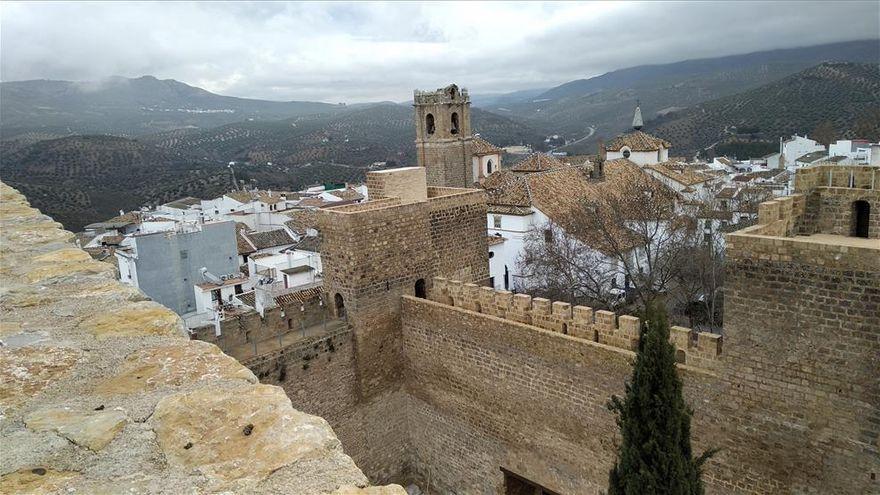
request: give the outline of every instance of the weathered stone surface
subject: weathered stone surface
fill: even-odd
[[[79,412],[66,409],[43,409],[28,415],[25,419],[26,426],[35,431],[53,431],[61,435],[78,445],[97,451],[103,449],[116,435],[124,426],[127,419],[125,413],[117,410],[90,412]]]
[[[46,494],[62,490],[73,480],[80,476],[78,472],[64,471],[57,471],[39,467],[25,469],[0,476],[0,493],[11,495],[40,494]]]
[[[97,385],[97,392],[107,394],[130,394],[170,386],[178,387],[184,384],[208,380],[224,379],[241,380],[252,383],[258,383],[252,372],[240,364],[234,359],[222,353],[215,345],[199,341],[191,341],[178,344],[145,349],[134,353],[128,356],[118,374]]]
[[[183,333],[182,322],[176,314],[155,302],[144,301],[134,303],[106,312],[99,312],[92,316],[88,317],[80,323],[80,327],[87,329],[99,337],[135,336],[142,335],[175,335]]]
[[[0,182],[0,430],[0,493],[163,494],[197,494],[213,492],[214,487],[229,486],[228,493],[310,495],[334,492],[341,486],[366,486],[368,480],[341,447],[324,420],[295,411],[282,393],[255,388],[255,375],[211,344],[186,340],[182,322],[175,313],[147,299],[140,291],[114,280],[112,267],[99,264],[70,244],[73,235],[29,206],[22,195]],[[168,439],[182,433],[200,434],[189,451]],[[159,442],[157,430],[172,435]],[[244,435],[244,426],[253,425],[249,435]]]
[[[25,266],[26,270],[24,277],[28,282],[36,283],[60,276],[67,276],[75,274],[86,275],[92,275],[103,274],[109,278],[115,276],[115,269],[112,265],[95,261],[86,253],[78,248],[67,247],[37,256],[33,259],[31,264]]]
[[[265,385],[252,387],[224,391],[202,390],[185,394],[170,395],[158,403],[153,418],[158,441],[169,462],[203,472],[218,488],[234,480],[259,481],[275,471],[298,460],[321,457],[334,450],[342,448],[324,419],[295,411],[282,388]]]
[[[25,347],[13,349],[0,348],[0,407],[9,407],[18,405],[35,395],[52,382],[59,379],[77,360],[78,353],[70,349],[55,347]]]
[[[404,495],[407,493],[400,485],[386,485],[388,486],[376,487],[367,487],[363,488],[355,487],[343,487],[333,493],[333,495]]]

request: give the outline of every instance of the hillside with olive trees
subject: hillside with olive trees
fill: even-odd
[[[770,149],[776,149],[779,137],[794,134],[811,134],[818,129],[824,129],[825,139],[850,138],[880,139],[880,67],[876,64],[828,63],[810,68],[776,82],[742,93],[704,103],[680,112],[671,113],[646,123],[645,130],[675,144],[674,154],[690,154],[706,150],[711,147],[739,141],[764,142],[770,144]]]

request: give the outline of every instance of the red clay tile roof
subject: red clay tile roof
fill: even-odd
[[[324,201],[321,197],[308,197],[300,200],[298,204],[299,206],[308,207],[322,207],[332,203]]]
[[[519,176],[511,171],[504,170],[500,170],[488,176],[480,186],[487,191],[487,203],[491,206],[531,207],[531,202],[528,190],[528,184],[523,180],[523,176]]]
[[[302,234],[308,229],[317,229],[317,210],[313,209],[295,209],[283,213],[285,215],[291,218],[291,220],[285,222],[285,226],[295,232]]]
[[[340,190],[332,190],[327,192],[345,201],[358,201],[364,199],[364,196],[356,190],[350,187]]]
[[[524,216],[532,214],[533,212],[530,207],[520,206],[496,205],[488,205],[487,212],[492,214],[496,214],[520,216]]]
[[[544,153],[533,153],[525,159],[513,166],[510,170],[514,172],[541,172],[565,166],[565,164],[555,157]]]
[[[305,289],[298,291],[280,295],[274,297],[275,302],[280,306],[299,304],[319,299],[321,296],[321,288],[317,287],[312,287],[314,288]]]
[[[662,163],[647,165],[644,168],[652,170],[674,181],[686,186],[691,186],[706,182],[714,178],[713,177],[695,170],[680,163],[676,162],[670,160]]]
[[[473,138],[471,151],[473,155],[481,156],[485,155],[494,154],[503,154],[503,149],[496,146],[490,143],[478,136],[476,136]]]
[[[641,131],[636,131],[626,134],[620,135],[607,143],[605,147],[606,151],[619,151],[623,148],[628,146],[631,151],[656,151],[662,148],[671,148],[671,144],[665,140],[652,136]]]
[[[601,181],[590,180],[582,167],[565,166],[547,171],[519,175],[506,171],[499,171],[489,176],[481,185],[487,192],[490,213],[507,213],[507,208],[527,212],[530,206],[538,209],[553,221],[592,247],[608,252],[607,242],[593,232],[577,232],[577,215],[581,214],[584,201],[600,202],[609,195],[614,195],[625,183],[639,179],[652,187],[674,194],[669,188],[645,173],[634,162],[624,159],[606,161],[604,165],[605,179]],[[612,233],[620,244],[627,247],[634,247],[640,243],[632,232],[626,229],[617,229]]]
[[[236,229],[236,236],[237,250],[239,255],[249,254],[257,251],[253,244],[242,234],[249,231],[251,229],[245,224],[237,221],[235,225]]]
[[[505,242],[506,240],[504,237],[495,235],[489,235],[487,241],[488,241],[488,245],[491,246],[501,244]]]
[[[285,229],[277,229],[276,230],[261,232],[249,232],[243,233],[244,237],[248,239],[253,246],[257,249],[262,249],[293,244],[296,242]]]

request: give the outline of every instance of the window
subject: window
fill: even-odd
[[[487,169],[487,175],[492,173],[493,171],[493,167],[494,165],[492,160],[490,158],[487,162],[487,166],[486,171]]]
[[[415,284],[414,294],[418,298],[426,299],[427,297],[426,288],[424,279],[418,279]]]
[[[336,310],[336,316],[343,319],[346,315],[344,303],[344,300],[341,294],[336,293],[334,297],[334,302]]]
[[[495,253],[491,251],[488,254],[488,256],[490,259],[493,258]]]
[[[451,134],[455,135],[459,133],[459,118],[457,113],[453,112],[451,116]]]
[[[188,257],[188,251],[186,250],[181,250],[179,253],[180,259],[187,259]]]
[[[552,243],[553,241],[553,234],[552,229],[549,228],[544,230],[544,239],[545,243]]]
[[[628,159],[630,157],[631,153],[630,149],[628,148],[623,148],[622,151],[623,157]]]
[[[499,215],[494,215],[493,218],[493,224],[494,228],[496,228],[500,229],[502,226],[502,217]]]
[[[426,117],[426,131],[428,135],[434,134],[435,130],[435,120],[433,115],[429,113]]]

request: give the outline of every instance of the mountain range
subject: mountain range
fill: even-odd
[[[648,120],[701,103],[760,87],[824,62],[878,63],[880,59],[880,43],[876,39],[829,44],[802,48],[774,50],[715,58],[690,60],[668,64],[639,66],[614,71],[595,77],[568,82],[533,97],[483,106],[487,110],[522,121],[548,133],[557,133],[571,139],[590,137],[563,149],[575,153],[595,152],[595,141],[602,138],[608,139],[629,128],[635,106],[639,101],[644,119]]]
[[[829,123],[834,132],[834,138],[865,138],[876,142],[880,137],[880,68],[877,64],[825,63],[802,71],[766,85],[740,93],[700,104],[681,111],[673,112],[647,123],[645,130],[675,144],[675,154],[690,155],[707,149],[720,142],[745,140],[766,142],[770,151],[778,149],[778,137],[810,133],[821,124]]]
[[[0,83],[0,174],[3,180],[24,191],[35,205],[74,230],[127,209],[189,195],[211,197],[231,187],[228,162],[236,161],[236,176],[266,188],[295,189],[326,180],[361,180],[368,165],[381,160],[393,165],[414,164],[412,106],[387,102],[350,105],[309,102],[279,102],[222,96],[173,80],[145,76],[136,79],[114,78],[92,83],[38,80]],[[880,42],[869,40],[624,69],[546,89],[473,97],[472,122],[474,130],[496,145],[528,144],[542,150],[545,136],[556,133],[577,141],[560,149],[571,152],[594,152],[597,138],[609,138],[628,129],[636,101],[640,99],[647,130],[672,141],[674,155],[695,153],[735,138],[747,128],[764,145],[792,132],[807,132],[829,119],[840,136],[872,137],[878,125],[877,64],[880,59]],[[825,60],[842,60],[849,63],[829,63]]]

